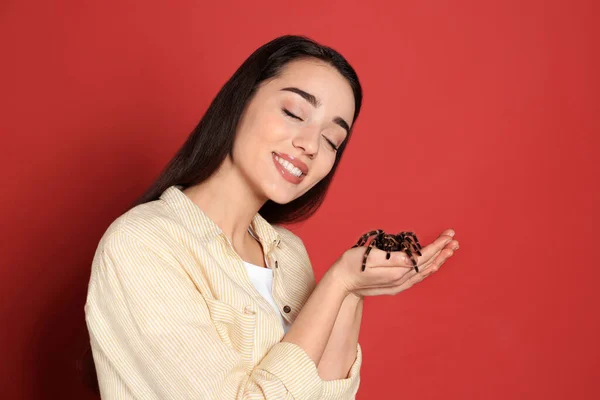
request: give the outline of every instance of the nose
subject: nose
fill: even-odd
[[[310,158],[314,158],[317,154],[319,149],[319,140],[320,134],[318,129],[305,128],[294,137],[292,142],[294,147],[301,148],[306,155]]]

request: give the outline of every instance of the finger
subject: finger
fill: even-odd
[[[438,270],[445,262],[449,258],[453,255],[453,250],[446,248],[439,252],[439,254],[417,273],[414,269],[409,273],[406,274],[401,278],[397,281],[396,285],[404,290],[416,283],[420,282],[425,278]]]
[[[424,264],[423,267],[418,269],[426,269],[430,264],[432,262],[439,256],[439,254],[443,252],[443,250],[447,249],[452,251],[453,252],[459,248],[459,244],[457,240],[451,240],[451,241],[436,253],[435,253],[429,261],[429,262]]]
[[[437,271],[454,253],[451,248],[444,248],[436,258],[423,270],[422,275],[426,277]]]
[[[374,247],[371,251],[368,257],[367,262],[367,267],[371,268],[386,267],[394,267],[413,268],[413,264],[409,257],[402,251],[393,251],[389,252],[389,260],[387,257],[387,252]]]
[[[367,288],[386,288],[393,289],[397,288],[407,281],[410,277],[414,275],[414,269],[404,268],[376,268],[371,272],[373,275],[373,281],[364,287]]]
[[[444,231],[440,236],[444,236],[443,235],[454,237],[455,233],[456,232],[452,229],[448,229]]]
[[[377,268],[366,269],[362,274],[368,274],[368,282],[362,287],[366,289],[371,288],[392,288],[398,285],[399,282],[404,281],[406,276],[410,276],[412,269],[410,268],[404,268],[390,267],[386,268],[382,267],[375,267]]]
[[[414,284],[418,283],[435,272],[452,256],[454,252],[451,247],[458,249],[458,243],[459,242],[448,244],[448,248],[444,248],[429,264],[427,268],[417,273],[413,270],[405,274],[402,278],[398,280],[392,292],[392,296],[412,287]]]
[[[417,261],[417,265],[422,265],[427,264],[429,260],[436,256],[441,250],[453,240],[452,236],[442,234],[433,242],[421,250],[422,256],[416,257]]]

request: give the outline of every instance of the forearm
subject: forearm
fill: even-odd
[[[331,273],[326,273],[317,285],[297,316],[294,322],[287,333],[282,340],[282,342],[291,342],[302,348],[314,362],[318,367],[328,342],[338,315],[347,293]]]
[[[318,367],[319,376],[324,380],[346,379],[350,370],[356,359],[359,334],[362,317],[362,312],[364,303],[364,299],[358,297],[352,294],[348,294],[345,298],[334,325],[333,329]]]

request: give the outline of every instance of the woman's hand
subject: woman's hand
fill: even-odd
[[[386,252],[377,248],[373,248],[368,256],[365,270],[361,272],[362,259],[367,247],[359,247],[348,249],[331,268],[328,272],[334,274],[338,280],[342,283],[348,294],[352,293],[357,297],[385,295],[395,295],[419,282],[440,268],[446,260],[452,256],[454,252],[459,246],[458,241],[453,240],[454,233],[453,229],[448,229],[429,245],[421,249],[422,256],[417,256],[418,274],[414,269],[413,264],[404,252],[391,252],[390,260],[386,260]]]

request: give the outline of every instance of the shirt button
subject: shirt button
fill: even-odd
[[[278,268],[278,263],[279,262],[275,261],[275,268]]]
[[[286,305],[287,306],[284,306],[283,310],[285,313],[289,313],[291,310],[291,308],[290,307]]]

